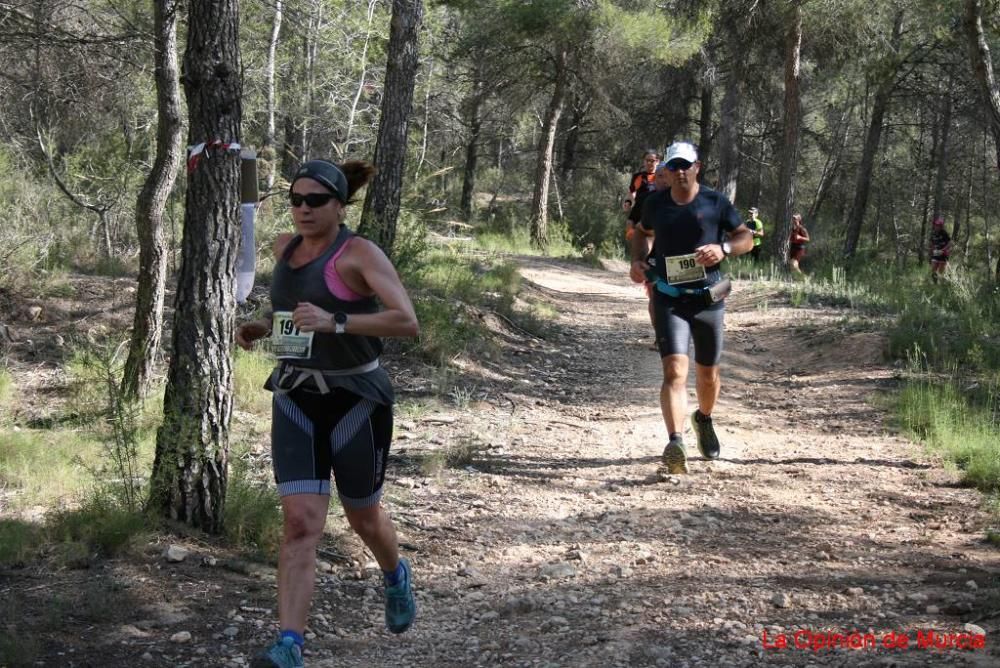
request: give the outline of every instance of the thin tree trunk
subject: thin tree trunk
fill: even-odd
[[[834,133],[831,149],[828,153],[812,204],[808,210],[807,219],[814,220],[818,213],[830,190],[830,186],[834,181],[834,176],[838,172],[844,152],[844,147],[850,131],[850,118],[855,104],[849,100],[845,105],[844,111],[840,118]]]
[[[953,105],[951,99],[954,88],[950,85],[942,100],[943,111],[941,117],[940,138],[934,160],[936,168],[932,220],[943,215],[946,176],[950,170],[947,165],[948,146]]]
[[[555,83],[553,93],[543,123],[536,162],[535,185],[531,212],[530,231],[532,244],[537,248],[544,249],[549,243],[547,226],[548,220],[548,203],[549,187],[553,163],[554,149],[558,123],[562,112],[567,86],[567,75],[566,68],[569,54],[565,48],[560,48],[555,65]]]
[[[472,94],[469,99],[468,111],[470,132],[467,140],[462,192],[460,202],[460,206],[465,222],[471,221],[473,214],[473,197],[475,189],[478,158],[478,146],[482,124],[480,116],[480,110],[484,100],[483,91],[483,84],[481,80],[477,80]]]
[[[794,213],[795,187],[801,114],[800,83],[800,57],[802,37],[802,9],[800,0],[795,0],[792,4],[785,40],[784,111],[784,125],[782,157],[775,217],[775,234],[772,238],[771,246],[774,256],[783,260],[787,260],[791,228],[790,217]]]
[[[265,69],[266,107],[266,115],[265,130],[259,154],[260,158],[258,164],[262,167],[264,172],[263,177],[266,193],[271,191],[275,180],[276,160],[276,152],[274,147],[276,132],[276,124],[275,120],[276,110],[275,79],[277,49],[283,17],[283,0],[275,0],[274,13],[272,21],[272,28],[268,45],[268,54]]]
[[[856,179],[854,198],[848,219],[844,250],[844,256],[850,258],[855,255],[860,237],[868,202],[875,159],[880,143],[884,120],[895,85],[896,70],[885,73],[876,90],[868,130]],[[903,13],[900,9],[894,18],[890,47],[893,52],[897,52],[901,41]]]
[[[424,164],[426,156],[428,144],[429,119],[430,113],[431,84],[433,75],[434,63],[434,59],[428,59],[428,66],[427,81],[425,90],[424,110],[421,137],[421,148],[418,163],[415,170],[415,175],[419,177],[420,172]]]
[[[698,156],[702,166],[699,176],[702,180],[709,169],[713,144],[712,119],[714,100],[713,83],[707,75],[702,84],[700,100],[699,133]]]
[[[418,64],[418,35],[423,16],[423,0],[393,0],[393,4],[384,93],[374,159],[378,171],[367,189],[359,230],[374,240],[387,255],[392,253],[400,207],[409,118],[411,112],[415,78]]]
[[[130,345],[122,380],[122,393],[125,400],[135,401],[146,396],[150,386],[152,371],[161,340],[167,262],[163,217],[181,159],[182,127],[176,28],[177,22],[178,0],[154,1],[154,36],[155,80],[158,112],[156,154],[152,167],[138,197],[136,207],[136,225],[140,248],[140,263],[137,281],[137,297]]]
[[[240,232],[240,153],[220,146],[206,148],[188,174],[181,266],[177,283],[171,357],[151,481],[150,505],[157,514],[216,534],[223,531],[233,380],[230,350],[234,335],[235,271]],[[239,142],[242,116],[242,73],[238,34],[238,0],[189,0],[188,39],[184,60],[184,88],[189,116],[188,145],[219,141],[225,143]]]
[[[561,177],[564,183],[571,183],[576,164],[576,160],[579,144],[580,131],[591,105],[590,99],[581,107],[581,102],[578,98],[572,107],[573,114],[570,126],[566,132],[566,138],[564,143],[560,168]]]
[[[367,24],[365,37],[361,57],[361,73],[359,77],[358,85],[348,116],[343,152],[345,155],[350,153],[351,136],[358,105],[363,92],[367,75],[367,56],[372,30],[374,14],[378,0],[369,0],[367,12]]]
[[[989,46],[983,31],[982,18],[983,0],[965,0],[964,26],[968,42],[970,61],[975,79],[979,85],[980,96],[987,116],[987,122],[993,137],[996,153],[996,165],[1000,169],[1000,93],[995,80]]]
[[[718,173],[718,188],[731,202],[735,203],[740,172],[740,142],[743,126],[741,99],[742,71],[737,71],[735,67],[726,79],[726,86],[720,109],[720,115]]]

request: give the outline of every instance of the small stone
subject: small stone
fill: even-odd
[[[499,613],[495,611],[489,611],[484,613],[480,616],[480,622],[491,622],[499,618]]]
[[[861,587],[849,587],[846,591],[847,594],[851,596],[860,596],[864,594],[864,589]]]
[[[569,564],[564,563],[548,564],[540,568],[538,576],[538,580],[559,579],[568,578],[577,576],[576,569]]]
[[[142,654],[141,659],[145,661],[153,661],[153,655],[149,652],[144,652],[146,653]]]
[[[929,614],[934,615],[938,614],[940,610],[938,606],[934,605],[928,605],[926,608],[926,613]]]
[[[162,555],[165,560],[170,563],[179,563],[184,561],[189,554],[189,550],[181,546],[172,544],[165,549]]]
[[[978,585],[975,580],[970,580],[965,583],[967,588],[974,590],[976,590],[979,588]]]
[[[233,626],[229,626],[222,631],[223,635],[229,638],[233,638],[238,635],[239,631],[237,627]]]
[[[983,628],[977,625],[971,623],[967,623],[963,625],[963,630],[970,634],[977,635],[981,635],[985,636],[986,632]]]
[[[187,643],[191,641],[192,637],[191,633],[187,631],[180,631],[170,636],[170,641],[178,644]]]
[[[317,560],[316,566],[318,571],[324,573],[330,573],[334,570],[333,566],[330,562],[322,560]]]
[[[790,598],[787,594],[783,593],[775,593],[771,598],[772,604],[780,608],[787,608],[790,604]]]
[[[202,558],[202,565],[209,567],[215,567],[218,563],[218,558],[211,556],[206,556]]]

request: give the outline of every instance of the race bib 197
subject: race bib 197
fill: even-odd
[[[706,272],[704,267],[696,263],[695,259],[696,255],[693,253],[691,254],[668,257],[664,257],[667,280],[670,284],[674,285],[704,280],[706,276]]]
[[[272,348],[277,358],[282,359],[308,359],[311,355],[314,332],[302,332],[295,325],[292,319],[292,311],[275,311],[273,315],[272,332]]]

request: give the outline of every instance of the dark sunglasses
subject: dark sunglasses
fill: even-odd
[[[330,200],[335,198],[334,194],[324,193],[312,193],[304,195],[292,192],[289,195],[289,200],[292,207],[299,207],[304,203],[310,208],[318,208],[327,204]]]
[[[667,163],[666,167],[668,170],[673,172],[678,171],[686,171],[692,167],[693,163],[687,161],[681,160],[675,160]]]

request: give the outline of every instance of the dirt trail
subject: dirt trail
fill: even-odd
[[[663,479],[656,472],[666,436],[656,400],[661,377],[658,355],[648,349],[650,333],[643,292],[626,279],[623,265],[610,272],[545,259],[521,259],[530,298],[551,303],[559,315],[542,340],[508,330],[502,351],[488,359],[464,362],[462,381],[448,409],[399,416],[386,498],[414,567],[420,615],[412,631],[398,638],[382,630],[379,580],[355,539],[336,536],[325,546],[311,631],[307,665],[327,667],[609,666],[1000,666],[998,551],[984,544],[981,499],[912,444],[891,435],[877,397],[894,383],[892,370],[880,362],[881,337],[847,330],[835,310],[791,309],[780,298],[738,285],[729,305],[722,399],[715,415],[724,453],[720,462],[691,461],[691,476]],[[201,567],[194,558],[183,564],[146,566],[144,614],[153,619],[99,627],[114,660],[102,665],[240,665],[269,635],[274,606],[271,574],[245,575]],[[873,633],[879,648],[820,650],[763,648],[798,630]],[[969,621],[986,630],[986,648],[973,651],[916,649],[917,631],[960,632]],[[428,381],[398,372],[400,398],[413,400],[425,393]],[[890,631],[910,635],[911,649],[884,649],[882,638]],[[123,578],[142,570],[135,563],[109,567]],[[167,639],[181,629],[192,633],[191,643],[176,644]],[[85,656],[64,665],[96,665]],[[354,566],[336,560],[340,554],[357,560]]]

